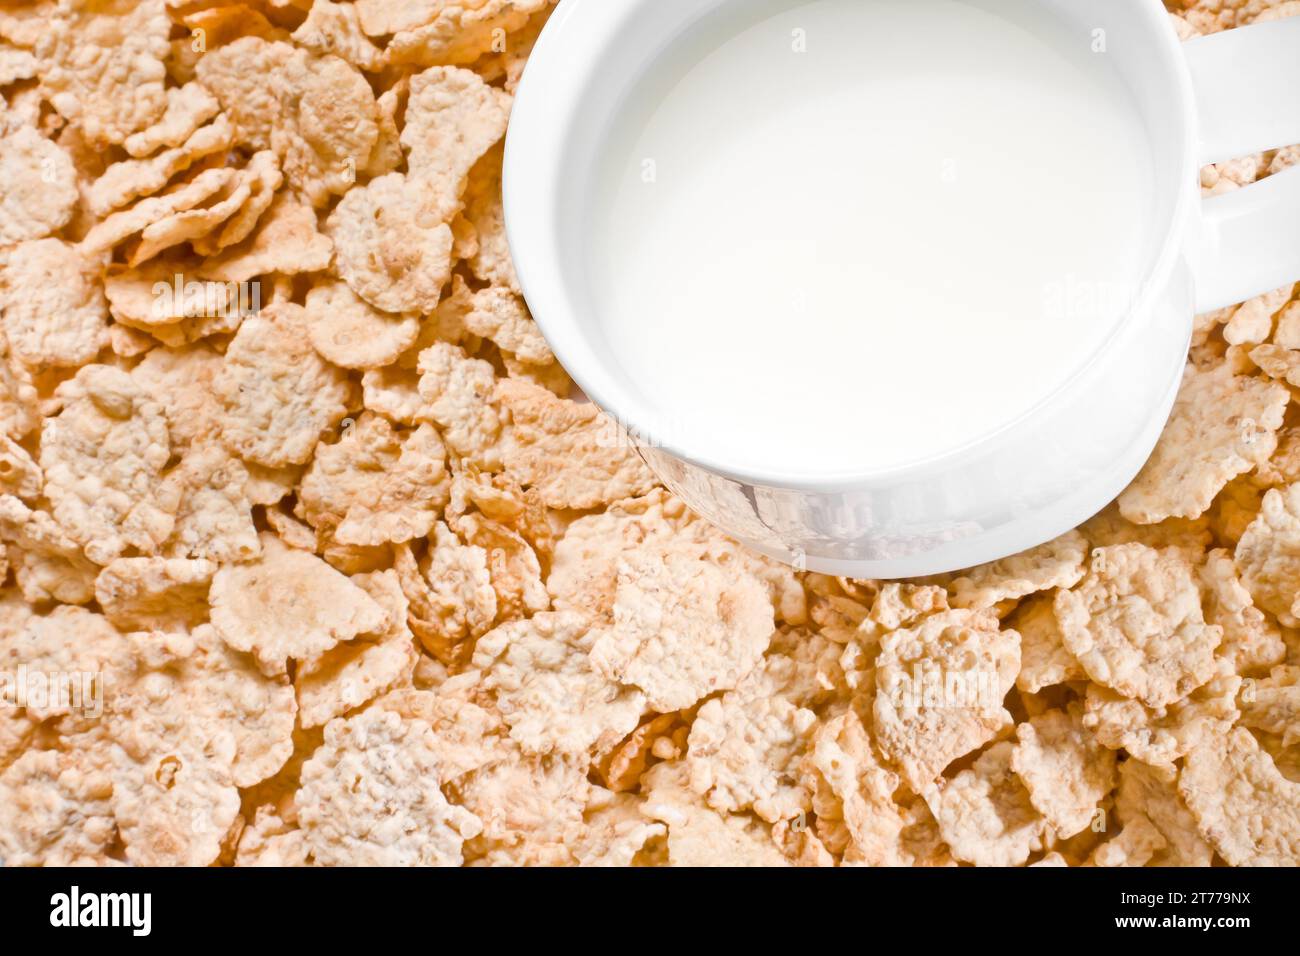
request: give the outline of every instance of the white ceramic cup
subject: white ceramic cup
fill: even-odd
[[[1033,547],[1085,521],[1118,495],[1147,460],[1169,415],[1184,367],[1194,314],[1220,308],[1300,278],[1300,168],[1288,170],[1234,192],[1202,201],[1198,170],[1205,164],[1300,142],[1300,18],[1257,24],[1180,44],[1160,0],[1040,0],[1066,22],[1105,31],[1109,50],[1147,126],[1155,169],[1154,235],[1163,236],[1140,291],[1111,338],[1045,400],[989,437],[915,465],[825,481],[754,472],[715,457],[705,441],[640,448],[653,471],[695,511],[755,549],[801,568],[858,578],[911,577],[965,568]],[[526,66],[507,137],[504,177],[506,225],[516,268],[532,313],[562,363],[588,397],[635,433],[651,433],[654,416],[597,343],[593,300],[584,271],[590,189],[616,110],[647,69],[698,22],[734,0],[561,0]]]

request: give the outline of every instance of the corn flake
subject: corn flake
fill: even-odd
[[[1088,860],[1088,865],[1103,867],[1141,867],[1149,865],[1156,855],[1167,848],[1167,841],[1151,821],[1142,815],[1127,822],[1116,836],[1096,848]]]
[[[1250,681],[1241,694],[1241,724],[1279,738],[1282,748],[1288,748],[1300,741],[1300,666],[1283,665],[1273,668],[1268,678]]]
[[[1286,387],[1257,378],[1235,375],[1226,363],[1207,371],[1189,367],[1170,419],[1150,460],[1130,487],[1119,497],[1119,508],[1124,517],[1141,524],[1154,524],[1169,517],[1196,518],[1206,511],[1215,496],[1231,478],[1264,464],[1275,450],[1289,396]]]
[[[647,493],[657,483],[632,445],[614,423],[594,406],[557,398],[551,392],[516,378],[497,382],[495,397],[509,414],[511,423],[504,453],[506,472],[523,485],[537,487],[549,508],[588,508]]]
[[[452,232],[432,206],[421,181],[391,172],[347,192],[326,221],[325,232],[334,240],[339,274],[359,297],[387,313],[430,312],[438,305],[442,289],[451,276]]]
[[[1191,555],[1198,555],[1212,544],[1212,535],[1207,517],[1194,519],[1170,518],[1155,524],[1146,525],[1133,523],[1121,515],[1116,504],[1112,503],[1079,527],[1093,548],[1123,544],[1140,543],[1152,548],[1181,547]]]
[[[5,612],[0,629],[0,659],[9,673],[15,674],[21,665],[34,673],[44,673],[51,679],[47,696],[43,701],[29,695],[25,709],[27,716],[39,720],[68,715],[82,715],[96,720],[93,702],[85,697],[88,688],[82,675],[92,675],[101,695],[108,689],[114,691],[129,658],[129,646],[123,636],[102,616],[80,607],[56,606],[47,614],[34,614],[27,608],[6,599],[0,605]],[[72,683],[59,683],[56,679],[61,675],[73,678]]]
[[[544,366],[554,363],[554,356],[528,311],[522,299],[507,288],[489,287],[474,294],[472,307],[464,316],[465,328],[472,333],[493,342],[503,351],[527,366]]]
[[[229,455],[225,448],[215,442],[196,443],[185,454],[179,465],[169,473],[163,485],[165,498],[178,501],[174,529],[163,549],[171,556],[206,559],[222,562],[250,560],[258,555],[260,548],[246,492],[250,477],[243,463]]]
[[[634,865],[650,842],[666,837],[667,829],[663,824],[648,822],[641,813],[641,799],[630,795],[600,791],[594,794],[584,815],[584,828],[571,848],[575,864],[585,867],[624,867]]]
[[[708,807],[688,786],[689,773],[682,762],[664,762],[652,768],[643,780],[643,790],[646,796],[640,812],[650,819],[667,825],[667,864],[676,867],[779,867],[789,865],[766,826],[748,815],[724,815]]]
[[[983,866],[1015,866],[1024,864],[1031,853],[1042,847],[1046,822],[1033,806],[1028,790],[1011,768],[1014,746],[1004,741],[991,746],[971,766],[937,788],[928,786],[925,798],[954,857],[965,862]]]
[[[36,76],[39,66],[38,61],[29,51],[15,48],[0,40],[0,86],[9,86],[21,80],[31,79]]]
[[[431,213],[438,221],[448,222],[459,209],[467,177],[478,160],[504,135],[509,114],[510,96],[503,91],[488,85],[473,71],[451,67],[434,67],[412,77],[401,142],[406,151],[409,178],[420,181],[424,189],[432,194],[429,198]]]
[[[956,609],[924,617],[911,626],[887,633],[881,639],[881,651],[876,661],[875,734],[881,751],[913,789],[921,793],[954,760],[982,746],[1001,732],[1012,720],[1001,704],[1015,679],[1020,663],[1019,635],[1014,631],[1000,629],[993,613]]]
[[[1048,822],[1060,837],[1069,838],[1083,831],[1092,823],[1099,803],[1115,786],[1115,754],[1099,745],[1084,728],[1081,718],[1081,709],[1076,706],[1067,711],[1050,710],[1017,726],[1018,741],[1011,755],[1010,766],[1025,785],[1032,805]]]
[[[51,238],[20,243],[0,256],[0,315],[12,354],[28,366],[79,366],[92,360],[107,343],[108,311],[98,276],[102,263],[62,240]]]
[[[240,788],[250,787],[274,776],[284,765],[294,750],[292,737],[297,709],[292,686],[282,677],[267,678],[258,668],[251,656],[231,650],[211,625],[201,625],[190,632],[192,647],[189,653],[142,678],[140,683],[150,685],[141,692],[150,700],[149,709],[155,712],[165,706],[187,712],[195,727],[230,734],[235,752],[231,764],[232,781]]]
[[[464,840],[477,835],[483,824],[465,809],[448,804],[439,789],[439,770],[433,733],[426,722],[402,718],[395,713],[372,709],[348,720],[336,720],[325,726],[325,744],[304,764],[298,801],[300,823],[307,845],[318,865],[460,865]]]
[[[1223,639],[1222,628],[1204,623],[1199,591],[1187,555],[1176,549],[1157,550],[1133,543],[1094,550],[1088,576],[1072,591],[1058,591],[1054,606],[1065,647],[1074,655],[1092,680],[1153,707],[1173,704],[1206,682],[1215,671],[1214,652]]]
[[[1017,687],[1029,693],[1036,693],[1046,687],[1069,681],[1082,679],[1086,676],[1077,659],[1065,648],[1061,631],[1054,609],[1054,596],[1042,595],[1030,599],[1018,608],[1012,622],[1021,639],[1021,668],[1016,680]]]
[[[93,226],[82,239],[80,246],[89,255],[106,251],[158,223],[170,224],[175,216],[198,208],[231,188],[238,176],[238,171],[227,167],[204,168],[187,181],[181,181],[160,194],[141,199],[130,207],[116,211]]]
[[[66,532],[85,547],[86,556],[97,563],[106,564],[128,547],[154,554],[172,532],[177,501],[163,497],[162,473],[170,454],[167,424],[161,408],[122,371],[104,365],[86,366],[56,391],[65,404],[59,416],[45,421],[39,458],[53,515]]]
[[[40,468],[24,448],[0,432],[0,494],[10,495],[30,501],[41,495],[43,484],[43,476]]]
[[[688,740],[687,762],[692,790],[705,796],[710,806],[725,813],[750,809],[769,823],[792,818],[811,808],[809,794],[802,784],[799,769],[818,721],[814,709],[831,699],[832,677],[839,648],[813,635],[793,635],[791,654],[771,653],[729,692],[703,703],[692,725]]]
[[[104,290],[112,316],[118,322],[150,332],[154,327],[174,325],[186,319],[214,316],[239,307],[238,290],[224,283],[194,279],[192,273],[192,265],[184,259],[160,256],[136,268],[112,264],[105,275]]]
[[[24,241],[44,238],[64,227],[71,219],[78,200],[75,171],[69,155],[57,145],[44,137],[33,127],[23,125],[0,136],[0,176],[5,184],[5,191],[0,203],[0,247]]]
[[[497,617],[499,622],[509,621],[549,607],[549,596],[542,579],[541,563],[531,544],[518,532],[477,512],[454,518],[448,516],[453,528],[467,544],[482,548],[486,553],[490,580],[497,599]]]
[[[293,304],[272,304],[244,322],[226,352],[222,369],[212,384],[224,412],[221,439],[232,452],[252,462],[274,468],[307,462],[324,432],[344,418],[351,389],[345,374],[320,358],[307,340],[305,310]]]
[[[103,569],[95,579],[95,597],[108,620],[123,630],[182,629],[201,623],[207,616],[207,593],[216,565],[210,561],[152,557],[148,558],[119,558]]]
[[[407,548],[399,547],[396,552],[395,566],[411,605],[411,625],[426,650],[440,661],[451,664],[463,659],[468,641],[487,633],[496,618],[498,603],[489,569],[487,552],[481,547],[465,544],[441,521],[433,529],[425,569],[419,566]]]
[[[336,3],[329,0],[313,0],[306,18],[291,35],[295,43],[319,55],[332,54],[361,70],[371,72],[381,69],[384,64],[383,53],[366,35],[362,29],[356,5],[349,3]]]
[[[0,776],[0,857],[7,866],[65,866],[105,864],[117,832],[109,801],[113,788],[112,777],[84,751],[30,750],[20,755]]]
[[[93,585],[99,568],[84,556],[81,545],[64,531],[48,512],[28,508],[19,498],[0,494],[0,539],[8,542],[6,556],[13,569],[15,579],[25,599],[34,604],[51,600],[74,605],[87,603],[94,598]]]
[[[243,141],[256,149],[274,149],[287,181],[314,206],[321,207],[332,197],[349,191],[379,137],[378,112],[374,95],[361,73],[336,55],[319,56],[285,43],[248,35],[201,57],[197,66],[197,79],[215,95]]]
[[[13,439],[21,439],[35,429],[40,421],[39,394],[33,383],[31,373],[20,363],[12,360],[7,342],[0,334],[0,431]]]
[[[843,854],[846,863],[873,866],[900,866],[913,862],[902,846],[902,836],[909,822],[903,809],[893,802],[893,793],[899,788],[899,778],[883,766],[874,752],[870,738],[857,714],[850,710],[818,726],[814,731],[809,749],[800,766],[810,782],[811,806],[817,816],[817,829],[827,844]]]
[[[583,830],[583,814],[592,789],[586,775],[587,762],[584,758],[560,755],[528,756],[519,754],[467,774],[448,786],[452,798],[482,821],[483,833],[466,844],[467,859],[492,865],[529,866],[569,865],[574,861],[569,847],[575,844]]]
[[[97,146],[122,143],[132,134],[149,127],[162,116],[168,103],[163,84],[170,26],[163,0],[107,0],[95,3],[63,2],[41,26],[32,52],[41,64],[41,87],[53,106],[67,119],[80,125],[89,141]]]
[[[225,282],[244,282],[256,276],[274,273],[285,275],[321,271],[329,267],[334,254],[334,248],[330,239],[319,232],[316,216],[311,208],[296,201],[283,192],[275,195],[251,234],[238,243],[226,245],[218,255],[208,259],[199,268],[200,277]],[[223,229],[234,229],[240,221],[240,214],[236,212]]]
[[[201,84],[189,83],[179,87],[169,88],[166,92],[166,106],[162,116],[153,124],[127,137],[122,144],[129,156],[137,159],[145,157],[160,149],[176,147],[183,143],[206,122],[216,116],[220,108],[218,101]]]
[[[1211,737],[1187,756],[1177,786],[1197,823],[1200,833],[1228,863],[1238,866],[1293,866],[1300,862],[1300,785],[1286,779],[1246,729],[1237,728],[1227,734]]]
[[[1280,623],[1288,627],[1300,627],[1300,599],[1296,596],[1300,588],[1300,482],[1283,489],[1271,489],[1265,494],[1259,515],[1246,529],[1236,547],[1235,558],[1243,582],[1258,606],[1276,616]]]
[[[195,242],[209,236],[213,231],[239,212],[250,200],[252,193],[252,182],[258,177],[255,171],[226,171],[231,173],[206,205],[175,212],[147,225],[141,232],[139,241],[128,253],[128,264],[134,266],[151,258],[163,251],[188,241]]]
[[[653,716],[640,726],[601,759],[598,769],[605,786],[615,793],[625,792],[636,788],[652,757],[662,760],[677,760],[685,753],[686,737],[689,728],[681,711]]]
[[[383,368],[366,370],[362,376],[363,404],[365,408],[382,415],[398,424],[415,425],[431,420],[426,404],[419,392],[420,374],[397,364]]]
[[[315,556],[285,547],[273,535],[262,535],[262,557],[248,564],[223,566],[214,577],[210,591],[211,619],[222,639],[236,650],[253,653],[264,672],[273,675],[285,673],[287,659],[311,659],[360,634],[381,632],[388,624],[388,613],[355,584]]]
[[[196,130],[182,143],[149,157],[127,159],[109,166],[87,191],[86,200],[89,209],[96,217],[102,217],[135,199],[152,194],[163,188],[172,178],[204,158],[229,150],[234,142],[235,130],[223,114],[218,114],[213,122]]]
[[[1140,817],[1146,817],[1165,839],[1165,847],[1153,857],[1150,864],[1160,866],[1210,866],[1215,851],[1200,837],[1196,822],[1176,787],[1178,772],[1173,767],[1155,768],[1136,759],[1128,759],[1119,764],[1119,784],[1115,804],[1116,813],[1125,825]]]
[[[517,293],[522,291],[511,257],[505,228],[501,181],[503,150],[499,147],[488,152],[471,173],[467,190],[465,216],[466,223],[473,231],[473,251],[467,260],[475,276],[493,286],[507,288]]]
[[[435,754],[444,786],[452,785],[467,774],[509,760],[517,753],[508,736],[509,729],[492,701],[482,688],[482,675],[475,670],[446,679],[436,690],[420,690],[412,688],[398,688],[379,698],[373,707],[392,711],[405,718],[417,719],[426,723],[433,729],[436,741]]]
[[[1234,675],[1220,675],[1196,690],[1187,698],[1164,707],[1150,708],[1140,702],[1096,685],[1088,686],[1083,722],[1101,744],[1112,749],[1123,749],[1145,763],[1164,769],[1209,737],[1225,733],[1240,716],[1235,701],[1242,679]]]
[[[233,732],[234,720],[215,726],[204,726],[207,708],[189,697],[190,691],[213,695],[202,703],[220,710],[221,700],[217,686],[204,693],[189,668],[176,665],[141,676],[127,697],[112,730],[113,785],[112,808],[125,848],[126,859],[137,865],[206,866],[218,860],[231,828],[237,825],[240,801],[233,777],[237,743]],[[236,683],[220,689],[238,692]]]
[[[572,522],[556,546],[547,586],[556,607],[580,610],[592,615],[610,615],[615,599],[618,579],[617,560],[643,546],[660,547],[674,536],[684,521],[685,505],[660,489],[639,498],[617,502],[601,513],[582,517]]]
[[[661,712],[681,709],[714,692],[732,688],[759,663],[774,631],[774,616],[767,590],[757,578],[742,568],[724,568],[691,553],[669,552],[628,555],[619,561],[611,622],[599,629],[590,652],[593,666],[608,679],[640,687],[652,708]]]
[[[468,356],[460,347],[440,341],[421,352],[419,359],[419,393],[425,404],[422,413],[438,424],[451,450],[460,457],[487,464],[494,464],[498,456],[497,447],[501,430],[501,415],[493,402],[494,374],[491,364]]]
[[[589,658],[595,638],[588,621],[574,612],[544,613],[503,625],[479,638],[474,648],[473,666],[484,671],[484,688],[495,692],[496,701],[515,741],[528,753],[586,753],[589,749],[608,750],[636,727],[645,708],[645,697],[639,690],[610,681],[594,668]]]
[[[1266,668],[1282,662],[1286,655],[1286,646],[1277,627],[1256,607],[1249,592],[1241,582],[1231,552],[1218,548],[1208,554],[1199,571],[1207,623],[1223,628],[1224,639],[1216,654],[1238,673]]]
[[[244,202],[211,232],[193,237],[190,244],[197,254],[212,256],[229,247],[242,242],[250,235],[273,204],[284,178],[276,154],[270,150],[262,150],[252,156],[241,174],[242,186],[239,193]],[[294,266],[308,272],[313,263],[308,255],[307,261],[298,261]],[[322,236],[315,240],[316,246],[323,246]]]
[[[215,436],[220,428],[221,409],[214,391],[214,381],[223,366],[222,356],[206,344],[184,349],[152,348],[131,371],[131,377],[153,400],[162,406],[166,416],[172,448],[179,451],[198,441]]]
[[[953,592],[952,607],[979,608],[991,607],[1005,600],[1017,599],[1032,593],[1058,587],[1072,587],[1083,575],[1088,542],[1078,531],[1070,531],[1054,540],[1016,555],[963,572],[948,585]]]
[[[235,866],[274,867],[309,866],[313,861],[302,831],[282,820],[270,806],[259,806],[256,811],[252,823],[246,826],[240,834],[235,862]]]
[[[407,541],[428,535],[447,499],[449,483],[445,467],[445,451],[436,431],[427,423],[407,434],[398,433],[384,418],[367,413],[345,430],[342,439],[333,445],[320,444],[303,478],[299,496],[305,519],[315,527],[329,527],[338,543],[367,546]]]
[[[397,31],[386,48],[391,63],[423,65],[471,63],[483,54],[506,42],[506,35],[525,26],[531,16],[549,5],[552,0],[459,0],[455,3],[440,4],[429,11],[419,24]]]
[[[393,363],[416,342],[420,328],[419,318],[413,315],[398,316],[382,312],[356,296],[346,284],[334,283],[314,287],[307,295],[305,306],[309,323],[308,330],[312,345],[321,356],[338,366],[351,369],[379,368]]]
[[[416,662],[417,652],[413,636],[406,623],[407,605],[395,572],[390,570],[356,576],[353,581],[370,595],[388,613],[388,624],[383,632],[375,635],[361,635],[354,640],[336,645],[316,658],[299,664],[294,678],[299,704],[299,719],[303,727],[320,726],[370,701],[409,676]]]

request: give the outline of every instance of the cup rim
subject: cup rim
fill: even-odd
[[[654,411],[631,389],[623,386],[604,359],[594,350],[576,317],[577,309],[564,277],[569,273],[559,252],[558,224],[562,211],[554,193],[562,175],[570,128],[575,121],[592,67],[604,56],[622,24],[642,8],[662,0],[562,0],[538,40],[517,89],[505,146],[502,177],[505,228],[519,282],[534,318],[561,364],[586,396],[624,427],[637,434],[653,434]],[[1164,295],[1182,253],[1197,194],[1188,186],[1197,177],[1197,116],[1190,70],[1168,15],[1159,0],[1149,0],[1131,7],[1156,43],[1157,67],[1174,81],[1182,141],[1175,175],[1155,169],[1155,185],[1174,191],[1174,207],[1134,300],[1109,334],[1073,372],[1022,414],[961,444],[920,459],[875,468],[826,471],[754,469],[715,457],[708,448],[666,437],[654,445],[657,450],[722,477],[751,485],[830,493],[923,478],[960,466],[1046,411],[1092,371],[1121,340],[1125,329],[1152,310],[1156,299]]]

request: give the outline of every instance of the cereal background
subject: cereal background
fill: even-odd
[[[1198,320],[1184,388],[1153,460],[1117,503],[1075,531],[1024,554],[944,579],[886,584],[796,573],[745,552],[669,497],[592,406],[578,402],[522,302],[505,241],[500,200],[501,143],[516,82],[551,5],[545,0],[35,0],[0,0],[0,802],[0,859],[4,864],[1101,865],[1295,864],[1300,857],[1300,412],[1300,305],[1294,285]],[[1298,0],[1173,2],[1182,37],[1300,13]],[[1205,192],[1230,191],[1300,161],[1297,146],[1205,169]]]

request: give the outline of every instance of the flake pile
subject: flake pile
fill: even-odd
[[[505,245],[500,189],[503,136],[522,67],[552,7],[548,0],[255,0],[225,5],[196,0],[0,0],[0,655],[0,863],[10,864],[281,865],[1268,865],[1300,862],[1300,404],[1300,305],[1293,286],[1199,319],[1183,391],[1152,461],[1112,508],[1053,542],[997,563],[931,581],[887,584],[798,573],[745,552],[664,491],[605,417],[578,395],[529,315]],[[1178,2],[1174,22],[1183,37],[1300,12],[1300,2]],[[1205,169],[1206,193],[1230,191],[1300,160],[1294,147]]]

